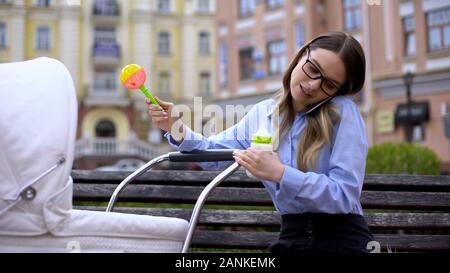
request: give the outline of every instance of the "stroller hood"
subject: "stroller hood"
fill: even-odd
[[[34,235],[47,233],[59,225],[72,208],[72,181],[70,175],[72,166],[77,120],[77,104],[75,90],[71,76],[65,66],[60,62],[54,59],[44,57],[22,62],[0,64],[0,203],[0,234],[7,235]]]

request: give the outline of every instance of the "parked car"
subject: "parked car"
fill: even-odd
[[[145,164],[145,163],[147,163],[142,160],[138,159],[122,159],[113,164],[114,165],[103,166],[96,168],[96,170],[105,171],[134,171]]]

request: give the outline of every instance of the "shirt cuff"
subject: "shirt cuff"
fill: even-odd
[[[289,166],[285,165],[285,169],[282,177],[280,181],[279,195],[280,194],[290,197],[294,198],[297,196],[301,189],[303,182],[306,178],[306,174],[303,172],[299,170]]]
[[[169,144],[174,148],[179,151],[191,151],[196,149],[200,149],[200,147],[204,140],[203,136],[191,130],[189,127],[185,126],[185,137],[181,143],[176,141],[173,137],[169,132],[166,132],[164,136],[168,141]]]

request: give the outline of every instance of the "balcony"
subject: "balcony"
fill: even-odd
[[[115,0],[95,0],[93,7],[93,17],[94,23],[99,24],[109,25],[112,24],[117,24],[119,21],[120,9],[117,1]]]
[[[118,83],[115,87],[103,87],[91,86],[87,87],[87,95],[84,100],[84,103],[88,106],[114,106],[125,107],[130,104],[130,100],[126,95],[126,91]]]
[[[97,42],[94,44],[93,51],[93,60],[95,65],[115,66],[119,65],[120,61],[121,52],[120,51],[120,46],[115,42]]]
[[[0,5],[13,4],[13,0],[0,0]]]
[[[33,2],[34,6],[38,8],[49,8],[51,6],[50,1],[51,0],[38,0]]]
[[[75,148],[75,160],[85,157],[108,157],[129,158],[136,157],[145,160],[149,160],[167,152],[167,151],[161,148],[151,145],[136,138],[131,138],[122,140],[115,138],[83,138],[76,141]]]

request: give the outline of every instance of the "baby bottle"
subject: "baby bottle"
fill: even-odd
[[[268,151],[273,151],[272,138],[272,136],[268,133],[266,129],[262,128],[261,128],[252,136],[251,141],[251,148],[259,150]],[[252,175],[249,171],[245,171],[249,177],[257,179],[257,178]]]

